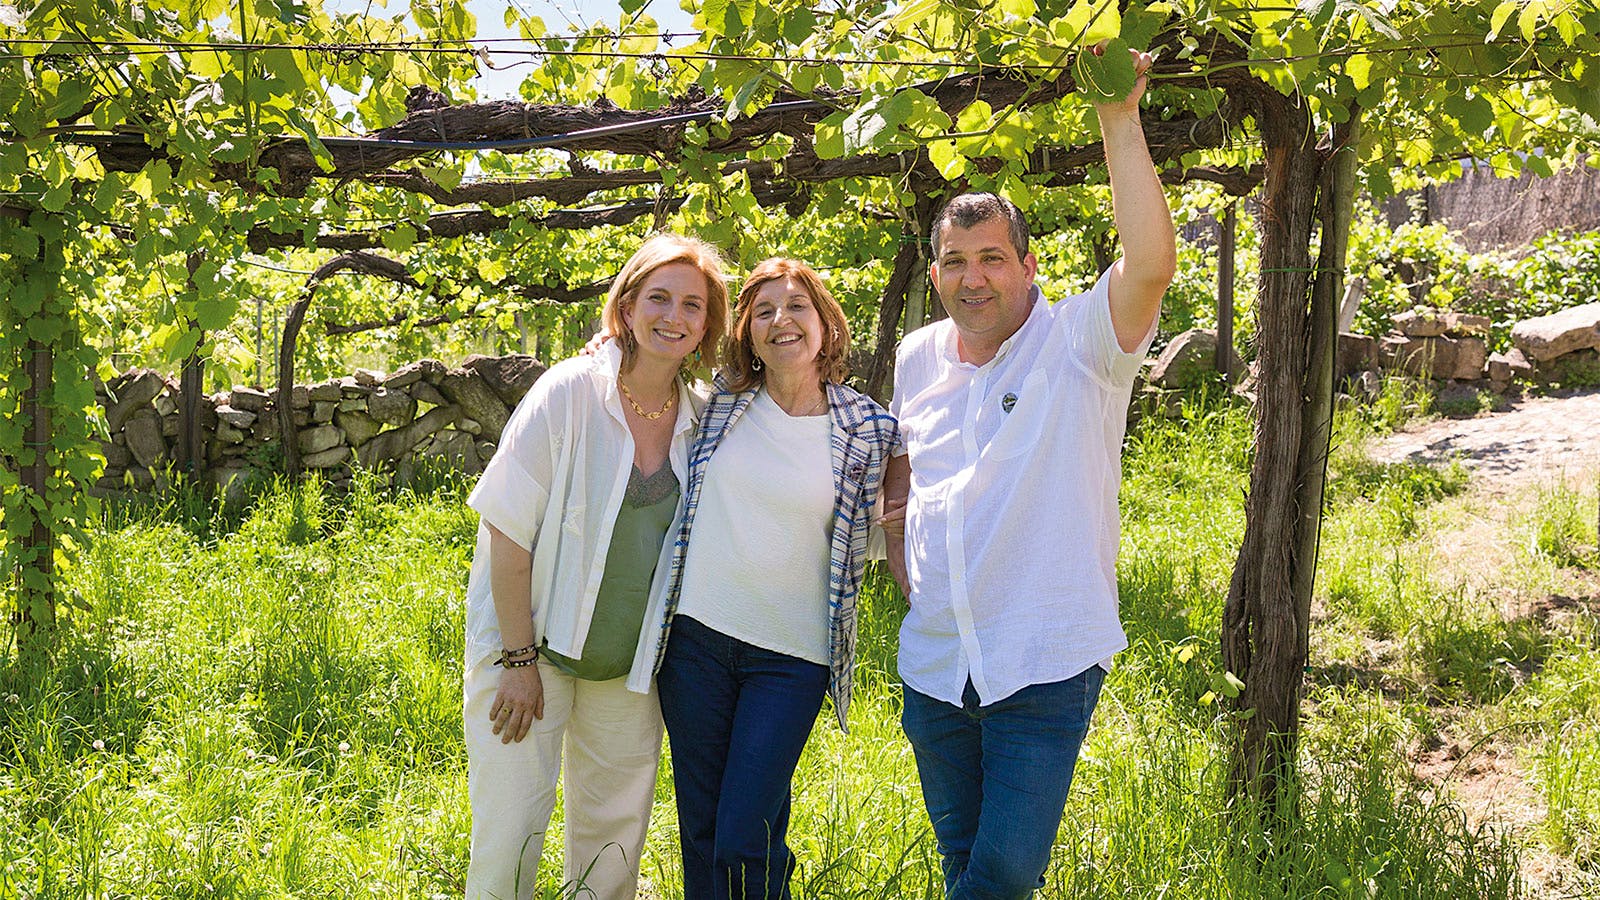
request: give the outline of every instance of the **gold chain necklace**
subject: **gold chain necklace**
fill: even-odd
[[[647,412],[635,399],[625,382],[619,376],[618,385],[621,392],[635,413],[645,419],[653,421],[662,417],[672,406],[676,398],[676,391],[671,391],[666,401],[659,410],[652,412]]]
[[[828,398],[825,389],[820,397],[809,404],[800,412],[790,413],[784,405],[778,402],[776,396],[772,394],[769,387],[768,393],[774,404],[779,406],[786,414],[795,418],[813,416],[827,409]]]
[[[826,393],[823,396],[806,407],[805,412],[797,414],[797,417],[807,417],[817,415],[825,408],[827,400]]]

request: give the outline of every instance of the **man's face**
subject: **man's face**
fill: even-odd
[[[1031,252],[1019,259],[1004,219],[996,218],[983,221],[968,229],[951,224],[943,232],[938,258],[932,263],[931,274],[941,302],[957,328],[963,357],[976,362],[988,362],[1003,342],[1013,335],[1029,317],[1032,286],[1036,271],[1036,259]]]

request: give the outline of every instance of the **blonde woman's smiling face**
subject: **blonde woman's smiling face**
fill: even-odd
[[[705,274],[692,264],[676,262],[658,267],[647,274],[641,283],[634,300],[623,313],[624,322],[634,336],[639,354],[677,363],[696,351],[705,332],[709,289]]]

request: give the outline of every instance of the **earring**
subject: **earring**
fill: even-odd
[[[760,372],[763,367],[762,361],[759,357],[752,354],[751,370],[755,372]]]

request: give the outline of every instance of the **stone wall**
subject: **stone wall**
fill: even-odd
[[[303,467],[323,472],[332,482],[348,480],[352,466],[386,467],[407,479],[421,461],[442,464],[476,475],[494,452],[511,410],[546,368],[530,356],[470,357],[457,369],[428,358],[387,374],[365,370],[334,380],[293,387],[289,401]],[[95,387],[110,433],[103,445],[107,470],[95,486],[99,491],[152,488],[178,468],[181,398],[178,382],[152,370],[133,370]],[[225,486],[247,469],[282,469],[282,449],[275,393],[237,385],[233,390],[203,397],[200,412],[205,474],[214,485]]]
[[[1375,392],[1382,373],[1430,378],[1441,383],[1441,389],[1474,392],[1480,389],[1502,394],[1515,390],[1518,383],[1556,384],[1600,382],[1600,307],[1599,303],[1572,307],[1552,315],[1525,320],[1512,326],[1512,349],[1504,353],[1488,353],[1491,322],[1487,317],[1421,308],[1394,317],[1395,332],[1380,338],[1350,333],[1340,334],[1336,359],[1336,376],[1342,380],[1359,382],[1367,393]],[[1169,390],[1192,387],[1214,378],[1216,343],[1215,332],[1197,329],[1176,336],[1147,370],[1146,379],[1153,388]],[[1251,381],[1247,377],[1243,388],[1248,392]]]
[[[387,374],[365,370],[338,379],[293,387],[289,401],[302,463],[336,483],[349,479],[353,467],[385,467],[407,481],[420,463],[444,465],[477,475],[493,454],[511,410],[546,368],[529,355],[470,357],[457,369],[428,358]],[[1441,380],[1444,390],[1508,392],[1519,381],[1554,383],[1600,381],[1600,304],[1588,304],[1515,324],[1509,353],[1487,353],[1488,318],[1424,309],[1394,317],[1396,332],[1381,338],[1340,334],[1338,376],[1375,393],[1381,371]],[[178,382],[152,370],[138,369],[95,387],[110,433],[103,446],[108,467],[94,488],[102,492],[151,489],[181,465],[177,448],[182,404]],[[280,470],[282,457],[275,393],[241,386],[202,398],[200,411],[205,474],[214,485],[225,486],[245,470]],[[1215,333],[1196,330],[1178,335],[1144,373],[1149,391],[1162,394],[1204,383],[1214,369]],[[1249,393],[1252,374],[1240,388]],[[1234,372],[1244,369],[1235,357]]]

